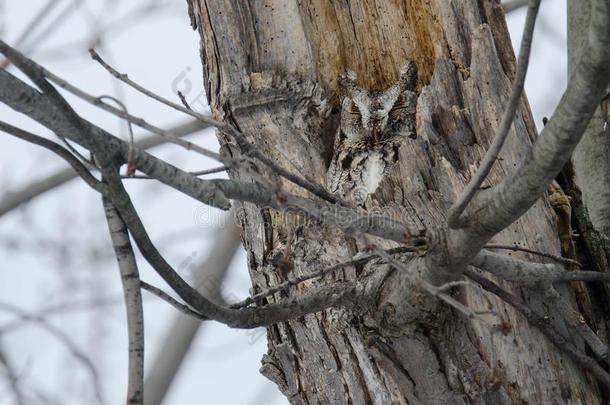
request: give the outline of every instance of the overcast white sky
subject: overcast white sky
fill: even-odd
[[[89,376],[57,340],[33,324],[24,324],[17,329],[3,333],[3,327],[15,317],[2,309],[2,303],[8,303],[33,313],[54,304],[99,299],[110,300],[111,304],[93,310],[81,309],[50,317],[49,322],[67,333],[98,367],[108,405],[121,403],[126,387],[126,347],[125,314],[120,300],[121,290],[115,262],[112,256],[99,197],[78,181],[73,181],[0,219],[0,347],[9,355],[26,389],[36,388],[49,397],[51,404],[81,404],[91,396]],[[121,98],[132,114],[146,117],[155,125],[166,128],[185,120],[184,116],[121,86],[87,56],[86,49],[92,30],[110,25],[99,52],[118,69],[157,93],[175,100],[174,89],[190,83],[187,99],[193,102],[203,91],[197,33],[190,29],[184,1],[156,1],[163,7],[156,12],[125,24],[120,23],[122,18],[149,1],[56,0],[54,13],[19,47],[50,70],[95,95],[109,94]],[[267,350],[264,336],[254,340],[252,333],[232,330],[218,324],[208,323],[198,337],[165,404],[282,404],[287,403],[271,383],[258,373],[261,356]],[[205,257],[214,236],[214,222],[221,214],[156,183],[132,181],[129,188],[151,236],[171,263],[178,264],[191,257]],[[565,86],[565,0],[545,0],[540,12],[526,88],[536,124],[540,127],[542,116],[551,114]],[[0,195],[47,176],[65,165],[55,155],[0,133]],[[11,44],[15,43],[32,17],[48,0],[0,0],[0,37]],[[175,311],[155,298],[145,295],[146,357],[148,366],[158,350]],[[214,162],[172,146],[156,148],[154,153],[188,170],[199,170],[215,166]],[[68,96],[81,115],[112,132],[125,136],[126,127],[114,117]],[[246,296],[249,286],[245,257],[243,252],[235,258],[224,289],[230,295]],[[53,138],[48,131],[0,104],[0,119]],[[525,11],[511,13],[508,20],[514,46],[518,44]],[[216,150],[218,146],[210,130],[192,136],[200,145]],[[140,260],[142,278],[159,286],[163,284],[146,264]],[[10,391],[0,382],[0,405],[12,403]],[[64,15],[64,22],[48,35],[47,28],[58,15]]]

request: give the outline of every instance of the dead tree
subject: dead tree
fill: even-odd
[[[214,320],[239,329],[266,326],[270,352],[263,358],[262,373],[275,382],[292,403],[419,403],[423,404],[604,403],[610,384],[610,374],[606,371],[608,322],[607,292],[601,283],[608,282],[608,238],[590,225],[569,169],[565,166],[602,99],[610,79],[610,0],[593,0],[579,54],[562,101],[538,136],[522,88],[539,0],[530,1],[522,48],[516,65],[500,4],[495,1],[271,1],[189,0],[190,21],[200,34],[205,78],[213,118],[153,95],[94,55],[117,78],[163,102],[217,128],[222,147],[219,155],[160,131],[181,146],[220,160],[232,179],[203,180],[165,162],[91,124],[76,113],[50,82],[75,92],[79,92],[1,41],[0,51],[37,86],[38,90],[5,71],[0,71],[0,100],[54,131],[61,138],[89,149],[96,159],[86,159],[57,144],[3,122],[0,129],[58,153],[104,198],[146,259],[183,302],[176,301],[157,288],[140,282],[140,286],[200,320]],[[153,245],[123,184],[122,165],[132,178],[138,171],[211,206],[225,209],[236,205],[254,290],[249,298],[230,307],[212,302],[184,281]],[[360,199],[345,187],[329,188],[329,168],[339,162],[346,180],[360,175]],[[142,372],[131,372],[128,403],[142,403]],[[148,123],[94,97],[89,100],[137,125],[153,129]],[[368,135],[361,137],[343,127],[352,113]],[[337,154],[347,138],[359,153]],[[142,325],[131,325],[132,339],[141,339]],[[131,258],[131,246],[120,246],[116,252]],[[388,115],[393,110],[407,110],[406,119]]]
[[[447,1],[377,2],[274,1],[246,2],[191,0],[192,19],[200,34],[208,99],[217,118],[234,122],[254,146],[279,165],[323,183],[332,156],[342,92],[337,78],[348,69],[356,72],[360,88],[382,90],[397,82],[400,68],[407,60],[415,61],[418,70],[416,139],[404,138],[398,148],[398,162],[373,195],[366,209],[405,221],[415,230],[426,229],[429,235],[441,230],[427,253],[429,267],[419,276],[434,279],[453,279],[491,237],[494,243],[519,246],[561,255],[556,214],[543,192],[562,165],[530,168],[558,151],[554,148],[531,152],[537,135],[525,97],[521,98],[505,145],[485,182],[456,229],[447,230],[447,213],[479,166],[500,124],[517,70],[501,7],[497,2]],[[475,288],[461,287],[455,298],[473,310],[494,311],[472,320],[417,288],[398,271],[387,270],[388,265],[356,265],[326,279],[325,284],[388,271],[372,314],[335,309],[268,327],[269,351],[261,369],[293,403],[553,403],[594,403],[600,399],[598,389],[576,364],[507,303]],[[326,226],[303,225],[277,210],[244,203],[242,224],[252,280],[257,289],[266,289],[286,280],[348,259],[371,244],[387,249],[397,245],[377,238],[351,237]],[[502,283],[542,317],[559,321],[555,300],[534,288]],[[252,173],[269,177],[274,171],[260,164],[253,168],[230,171],[234,178],[256,180]],[[248,154],[239,141],[221,131],[220,136],[230,157]],[[582,348],[568,320],[552,323],[556,332]],[[572,304],[570,289],[560,287],[555,292]],[[603,309],[597,308],[595,331],[604,323]],[[297,193],[299,189],[284,180],[277,188]],[[496,262],[485,269],[500,275]],[[532,256],[516,254],[511,257],[538,261]],[[546,132],[557,134],[551,121]],[[567,119],[560,110],[553,119]],[[283,296],[278,293],[272,302],[280,302]],[[564,141],[578,139],[573,132]]]

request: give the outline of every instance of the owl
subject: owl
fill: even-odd
[[[369,91],[355,86],[356,74],[350,70],[340,77],[339,81],[345,92],[342,102],[340,122],[335,139],[334,152],[327,175],[327,184],[331,192],[348,202],[362,207],[370,194],[374,193],[383,179],[397,159],[398,145],[407,138],[415,138],[415,113],[417,98],[415,90],[417,72],[415,62],[409,62],[401,68],[399,81],[389,88],[381,91]]]

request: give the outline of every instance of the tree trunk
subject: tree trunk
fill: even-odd
[[[397,163],[366,205],[366,209],[396,217],[420,229],[444,225],[446,213],[477,167],[494,135],[507,101],[515,71],[515,60],[501,7],[497,1],[452,0],[269,1],[191,0],[191,18],[200,33],[206,90],[213,113],[219,118],[234,122],[260,150],[290,171],[302,173],[324,185],[333,149],[341,97],[338,78],[347,68],[357,73],[359,87],[384,90],[397,81],[400,67],[410,59],[418,67],[416,139],[400,139]],[[467,287],[455,292],[455,297],[472,309],[495,311],[474,321],[445,306],[437,305],[426,317],[413,316],[407,311],[397,311],[399,300],[418,306],[426,293],[414,290],[409,296],[397,297],[389,293],[379,297],[378,307],[368,314],[335,308],[267,328],[269,350],[263,359],[262,373],[275,382],[291,403],[376,404],[507,404],[516,403],[597,404],[603,402],[596,382],[564,356],[521,316],[492,295]],[[350,238],[336,229],[303,222],[298,215],[244,203],[238,211],[254,290],[278,284],[288,277],[311,272],[348,259],[371,244],[388,249],[397,244],[369,237]],[[518,245],[555,254],[561,253],[555,213],[545,198],[495,238],[493,242]],[[512,171],[524,157],[537,133],[524,97],[507,141],[484,186],[493,185]],[[274,175],[262,165],[252,163],[229,173],[234,179],[257,180],[270,177],[281,189],[302,195],[306,192]],[[364,272],[386,272],[385,286],[398,282],[396,275],[380,264],[349,268],[322,280],[292,288],[288,293],[338,279],[352,279]],[[527,290],[505,285],[521,296],[540,313],[553,316],[553,309],[531,297]],[[225,155],[238,157],[242,152],[228,134],[218,133]]]
[[[607,126],[610,112],[610,100],[607,95],[590,122],[588,128],[572,157],[577,184],[582,191],[582,196],[594,229],[606,237],[605,242],[607,255],[610,255],[610,138]],[[568,1],[568,69],[571,73],[578,62],[578,53],[586,36],[589,24],[591,4],[590,0],[581,0],[577,1]]]

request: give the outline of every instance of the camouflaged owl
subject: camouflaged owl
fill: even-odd
[[[340,83],[346,94],[342,101],[340,124],[335,140],[334,154],[327,176],[327,183],[331,192],[339,196],[346,201],[363,206],[369,194],[374,193],[383,178],[396,161],[399,142],[406,137],[415,138],[415,113],[417,97],[415,89],[417,75],[415,63],[409,62],[401,68],[399,81],[391,87],[382,91],[369,91],[355,86],[356,74],[350,70],[340,77]]]

